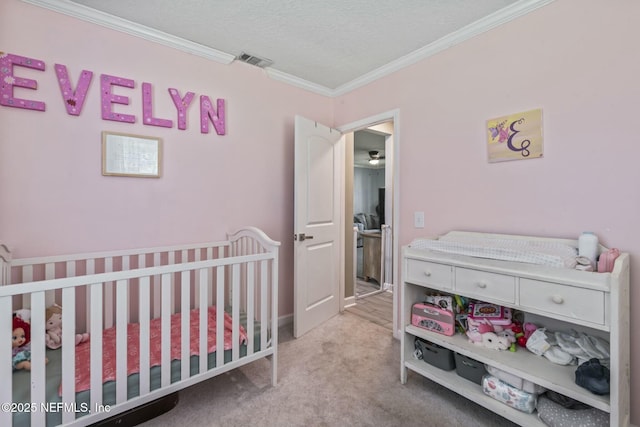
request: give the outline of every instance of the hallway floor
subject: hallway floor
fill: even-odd
[[[393,329],[393,293],[385,291],[374,295],[356,299],[356,305],[350,307],[345,310],[358,316],[389,329],[391,332]]]

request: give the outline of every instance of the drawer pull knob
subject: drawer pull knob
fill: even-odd
[[[425,271],[424,274],[426,277],[430,277],[431,276],[431,272],[429,271]]]
[[[487,284],[482,282],[477,282],[476,284],[478,288],[485,289],[487,286]]]
[[[564,302],[564,298],[562,296],[558,295],[553,295],[552,297],[552,301],[557,304],[563,304]]]

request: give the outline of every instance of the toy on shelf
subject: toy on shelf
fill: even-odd
[[[516,338],[513,329],[516,325],[512,322],[511,315],[511,309],[494,304],[479,302],[469,304],[469,312],[467,316],[467,329],[466,333],[470,341],[479,345],[494,349],[515,351],[515,346]]]
[[[515,334],[516,341],[519,346],[525,348],[527,341],[532,334],[537,330],[537,326],[532,323],[527,322],[522,325],[520,323],[516,323],[512,329]]]
[[[443,309],[438,306],[432,304],[426,303],[415,303],[412,308],[411,319],[411,323],[416,326],[435,332],[450,336],[455,333],[455,318],[453,312]]]

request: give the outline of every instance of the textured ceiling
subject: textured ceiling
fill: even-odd
[[[149,29],[180,38],[234,57],[245,52],[272,60],[273,64],[267,70],[285,80],[290,80],[330,94],[343,88],[352,89],[361,81],[365,83],[409,63],[407,59],[424,49],[442,42],[439,50],[528,12],[552,0],[275,0],[23,0],[99,23],[102,19],[113,23],[115,16],[129,28],[140,23],[143,32],[149,33]],[[467,33],[465,37],[453,37]]]

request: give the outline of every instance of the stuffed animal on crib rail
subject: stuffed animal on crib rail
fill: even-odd
[[[12,358],[13,370],[19,370],[23,369],[30,370],[31,366],[30,337],[30,325],[19,317],[15,316],[13,317],[12,340]]]
[[[62,307],[56,304],[46,309],[46,317],[47,319],[45,327],[45,338],[46,346],[50,349],[59,349],[62,345]],[[75,339],[76,346],[82,342],[88,341],[89,337],[89,333],[84,333],[82,334],[76,334]]]

